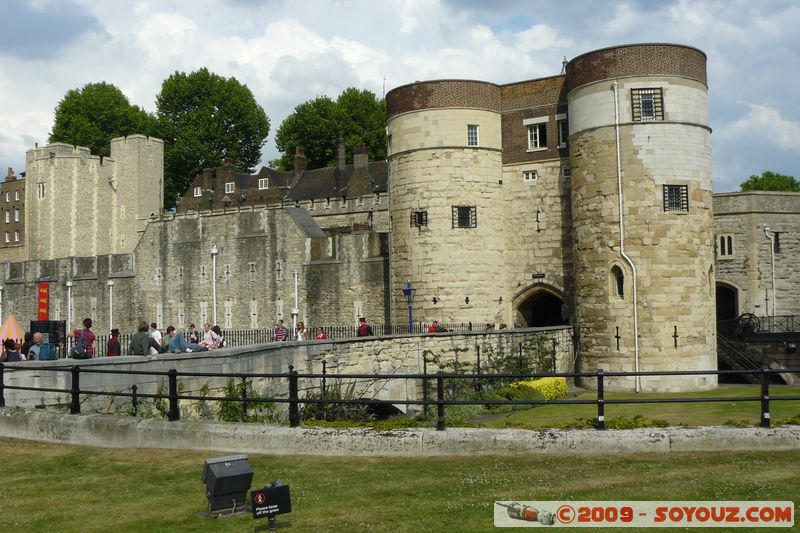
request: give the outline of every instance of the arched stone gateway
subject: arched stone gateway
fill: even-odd
[[[738,289],[731,285],[721,282],[716,282],[716,317],[718,322],[721,321],[733,319],[739,316],[738,305]]]
[[[547,285],[537,284],[520,293],[514,300],[514,305],[516,312],[517,323],[529,327],[540,327],[562,325],[569,324],[564,312],[564,303],[561,291]]]

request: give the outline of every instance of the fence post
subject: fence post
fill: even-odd
[[[523,367],[523,352],[522,343],[520,342],[518,346],[518,373],[522,373]]]
[[[327,367],[327,363],[324,359],[322,362],[322,370],[323,378],[322,376],[321,394],[321,398],[325,400],[326,394],[326,385]]]
[[[131,400],[132,402],[132,412],[134,417],[138,416],[138,398],[137,394],[138,388],[136,384],[131,386],[132,396]]]
[[[298,427],[300,422],[299,418],[298,391],[298,374],[290,364],[289,369],[289,417],[290,427]]]
[[[598,413],[597,420],[597,430],[605,430],[604,402],[604,385],[603,381],[604,373],[603,369],[597,369],[597,409]]]
[[[180,413],[178,403],[177,370],[173,368],[167,371],[169,387],[169,409],[167,415],[169,421],[176,421],[180,419]]]
[[[476,345],[477,372],[476,373],[480,376],[481,372],[481,352],[480,345]],[[476,388],[478,392],[482,392],[482,382],[480,377],[477,380],[477,384]]]
[[[428,392],[429,386],[429,381],[427,377],[427,355],[423,355],[423,412],[426,417],[428,416],[429,412]]]
[[[445,415],[444,392],[444,380],[441,369],[437,374],[437,431],[443,431],[445,428]]]
[[[80,370],[80,366],[71,366],[71,397],[70,414],[80,414],[80,386],[79,382]]]
[[[4,364],[0,362],[0,407],[5,407],[4,388],[5,388],[4,383]]]
[[[769,406],[769,375],[766,371],[770,368],[766,365],[762,365],[761,370],[761,419],[760,426],[764,428],[769,428],[771,424]]]
[[[246,377],[242,375],[241,380],[241,386],[242,404],[241,402],[242,410],[242,417],[241,421],[245,422],[247,418],[248,405],[247,388],[247,384]]]

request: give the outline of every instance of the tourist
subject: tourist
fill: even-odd
[[[162,334],[158,329],[157,324],[154,322],[150,324],[150,336],[155,340],[155,344],[159,347],[155,350],[159,353],[163,352],[163,338]]]
[[[0,362],[20,362],[25,360],[24,356],[20,354],[17,350],[17,343],[12,339],[5,339],[3,343],[4,350],[0,358]]]
[[[86,354],[76,353],[72,354],[73,359],[91,359],[94,354],[94,342],[96,337],[92,331],[92,318],[83,318],[83,329],[75,328],[71,335],[75,338],[75,345],[72,347],[73,351],[80,341],[83,341],[83,344],[86,348]]]
[[[295,339],[293,340],[299,341],[303,341],[307,340],[307,332],[303,321],[299,321],[297,324],[295,334]]]
[[[357,336],[361,337],[372,336],[374,335],[373,331],[371,327],[367,322],[365,317],[359,317],[359,326],[357,330]]]
[[[168,341],[167,351],[171,353],[181,353],[188,350],[188,346],[183,332],[176,332],[176,330],[173,326],[169,326],[166,331],[166,338]]]
[[[446,332],[447,330],[438,323],[435,319],[431,325],[428,329],[428,333],[435,333]]]
[[[227,344],[223,335],[221,329],[218,325],[213,325],[212,330],[217,336],[218,337],[217,342],[217,348],[223,348],[227,347]]]
[[[209,323],[204,323],[204,331],[203,340],[199,344],[200,346],[210,350],[218,347],[219,336],[212,330]]]
[[[325,340],[329,338],[328,336],[322,327],[318,327],[316,330],[316,337],[314,337],[318,340]]]
[[[27,349],[23,349],[22,354],[25,355],[28,361],[37,360],[40,358],[41,347],[43,340],[43,334],[37,332],[32,335],[31,344]]]
[[[274,336],[274,340],[279,342],[286,341],[288,337],[288,332],[284,325],[283,320],[277,320],[276,327]]]
[[[119,339],[120,332],[118,328],[113,328],[110,333],[110,337],[107,342],[107,357],[120,356],[121,354],[121,347]]]
[[[200,338],[199,333],[196,328],[195,324],[191,324],[190,323],[188,340],[190,344],[199,344]]]
[[[33,344],[33,334],[30,332],[25,332],[24,337],[24,342],[21,347],[20,353],[26,356],[29,354],[30,349]]]
[[[137,332],[133,335],[130,348],[130,353],[134,355],[146,355],[149,353],[150,345],[150,340],[151,338],[148,332],[148,326],[146,322],[142,321],[139,326]]]

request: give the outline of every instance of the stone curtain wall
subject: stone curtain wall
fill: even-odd
[[[479,333],[420,335],[410,337],[392,336],[319,342],[277,343],[186,354],[167,354],[149,357],[130,356],[80,361],[82,368],[167,372],[174,367],[179,372],[286,373],[290,364],[300,373],[322,373],[322,361],[327,361],[328,384],[333,385],[337,373],[365,373],[383,375],[423,372],[423,356],[440,356],[442,363],[458,359],[461,363],[474,364],[477,359],[476,347],[481,346],[483,368],[489,354],[518,353],[518,347],[542,336],[545,348],[551,349],[555,340],[556,365],[559,372],[571,371],[574,364],[571,327],[511,330],[488,334]],[[80,377],[81,389],[123,392],[130,392],[130,386],[137,383],[138,393],[151,394],[167,388],[167,377],[82,372]],[[356,390],[376,399],[421,399],[421,384],[407,380],[376,379],[360,380]],[[41,370],[14,372],[14,364],[6,364],[5,385],[25,385],[48,388],[70,389],[70,373]],[[42,393],[5,389],[7,406],[22,407],[69,405],[68,393]],[[178,376],[182,394],[198,394],[204,385],[209,386],[210,396],[221,395],[228,378]],[[83,412],[127,410],[129,399],[91,396],[82,396]],[[253,390],[285,398],[288,393],[288,381],[284,379],[255,379]],[[319,391],[320,379],[300,381],[300,396]],[[33,369],[44,366],[70,367],[75,361],[61,360],[54,362],[33,362],[20,364]],[[191,417],[193,402],[183,401],[182,412]],[[439,368],[429,363],[427,373],[435,373]]]
[[[778,315],[800,315],[800,227],[800,193],[772,192],[739,192],[714,195],[714,218],[716,241],[716,282],[735,288],[738,294],[738,314],[749,313],[764,316],[772,313],[772,271],[769,239],[764,234],[763,226],[767,224],[772,232],[780,232],[780,252],[775,254],[776,288],[777,292],[776,311]],[[733,254],[722,256],[719,241],[721,235],[732,236]],[[768,290],[770,301],[765,301]]]

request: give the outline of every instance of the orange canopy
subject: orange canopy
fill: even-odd
[[[0,351],[2,351],[2,341],[9,338],[13,339],[21,344],[24,340],[24,331],[21,327],[13,314],[9,314],[5,322],[0,327]]]

